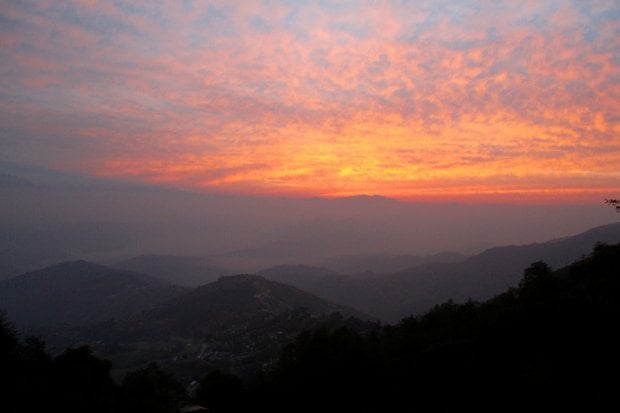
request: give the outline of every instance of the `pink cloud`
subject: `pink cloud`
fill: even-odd
[[[68,139],[83,140],[96,150],[71,155],[83,159],[78,167],[105,174],[130,174],[187,186],[202,185],[251,191],[303,191],[311,193],[371,192],[386,193],[421,190],[417,182],[426,181],[439,188],[451,179],[466,182],[503,173],[542,179],[557,170],[570,182],[586,170],[595,186],[620,186],[616,161],[620,161],[618,112],[619,107],[617,18],[607,18],[598,23],[569,1],[556,9],[536,1],[507,5],[447,4],[399,6],[391,3],[328,8],[263,2],[193,4],[187,7],[178,1],[156,7],[138,4],[133,12],[107,2],[77,2],[75,14],[54,3],[36,8],[14,5],[1,8],[3,16],[17,23],[0,31],[3,47],[2,91],[13,99],[38,102],[39,110],[67,121],[61,129]],[[508,194],[522,184],[498,179]],[[71,158],[49,160],[76,166]],[[26,139],[32,128],[26,127],[27,112],[22,126]],[[35,129],[44,133],[50,125],[40,122]],[[612,6],[601,4],[597,13],[607,13]],[[561,187],[558,180],[548,182],[549,190]],[[213,31],[212,21],[217,21],[222,32]],[[600,146],[612,151],[602,157]]]

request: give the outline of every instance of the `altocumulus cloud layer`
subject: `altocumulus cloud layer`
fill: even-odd
[[[84,1],[8,1],[0,3],[0,157],[23,162],[230,193],[333,196],[372,193],[404,198],[597,202],[620,189],[620,3],[613,1],[371,1],[216,1],[124,2]]]

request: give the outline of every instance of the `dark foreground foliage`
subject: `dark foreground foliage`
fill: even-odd
[[[597,245],[589,257],[555,273],[543,262],[534,263],[527,269],[519,286],[485,303],[445,304],[438,306],[423,316],[404,319],[396,326],[387,326],[371,335],[360,335],[351,330],[319,331],[302,335],[283,352],[278,369],[253,390],[263,410],[282,411],[390,411],[445,410],[458,407],[499,410],[567,406],[592,409],[614,399],[618,383],[620,341],[617,332],[620,310],[620,246]]]
[[[597,411],[614,400],[618,382],[620,340],[616,331],[620,312],[620,245],[597,245],[590,256],[568,267],[553,272],[544,262],[533,263],[526,271],[518,287],[484,303],[441,304],[422,316],[403,319],[398,325],[375,328],[371,331],[345,327],[324,328],[299,335],[293,344],[286,347],[273,369],[246,382],[217,370],[207,374],[193,396],[195,401],[213,412],[373,412],[446,411],[452,408],[501,411],[573,408]],[[127,375],[121,386],[110,381],[110,364],[93,356],[87,348],[70,349],[54,359],[48,356],[41,341],[36,339],[18,340],[10,325],[3,319],[0,331],[0,353],[3,411],[175,412],[185,395],[173,378],[154,365]]]
[[[0,318],[0,410],[7,413],[28,412],[91,412],[95,413],[128,412],[178,412],[179,402],[186,398],[184,390],[171,376],[152,364],[145,368],[128,374],[120,386],[114,383],[110,375],[111,362],[95,357],[88,346],[68,349],[53,359],[49,356],[42,341],[36,338],[18,339],[10,324],[4,318]]]

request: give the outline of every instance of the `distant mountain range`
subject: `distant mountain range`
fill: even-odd
[[[111,268],[83,261],[72,261],[58,264],[36,271],[26,273],[8,280],[0,281],[0,309],[6,311],[9,318],[21,327],[45,327],[95,324],[112,320],[138,320],[142,323],[166,324],[165,331],[200,330],[223,328],[233,322],[267,314],[280,314],[303,308],[313,314],[328,314],[336,311],[346,316],[367,317],[360,312],[340,305],[334,304],[291,286],[272,281],[256,275],[238,275],[221,277],[216,281],[194,288],[182,287],[170,284],[152,276],[136,272]]]
[[[425,257],[438,251],[457,251],[469,254],[497,245],[512,243],[523,244],[579,232],[592,227],[617,220],[616,212],[603,203],[588,205],[481,205],[433,204],[397,201],[380,197],[362,196],[346,198],[288,198],[196,193],[141,182],[17,164],[0,160],[0,279],[5,279],[60,262],[81,259],[108,265],[146,254],[209,257],[208,267],[218,267],[204,281],[208,281],[222,269],[230,270],[230,274],[251,273],[280,264],[301,264],[321,266],[346,275],[369,271],[379,274],[392,274],[420,264],[461,260],[463,256],[445,255]],[[188,279],[177,281],[192,286],[204,280],[189,275],[193,270],[185,266],[184,271]],[[160,264],[133,262],[126,265],[146,265],[148,272],[155,272]],[[151,274],[162,277],[170,274]]]
[[[556,268],[567,265],[589,253],[596,242],[620,243],[620,222],[594,228],[581,234],[547,242],[520,246],[509,246],[492,248],[457,263],[432,263],[416,266],[390,275],[343,276],[322,268],[280,266],[258,272],[265,277],[293,285],[334,302],[350,306],[388,322],[395,322],[405,316],[426,311],[435,305],[449,300],[464,301],[470,298],[479,300],[488,298],[517,284],[527,266],[533,262],[541,260]]]
[[[207,285],[227,270],[213,266],[206,258],[152,255],[140,256],[117,264],[112,268],[80,261],[63,263],[0,282],[0,305],[18,325],[90,324],[112,319],[125,319],[164,305],[167,310],[157,316],[160,321],[166,319],[163,315],[167,312],[171,323],[165,328],[174,328],[173,323],[200,322],[208,318],[208,325],[213,326],[229,317],[263,311],[281,313],[302,306],[314,313],[340,312],[350,315],[363,313],[392,323],[405,316],[425,311],[434,305],[449,300],[485,299],[516,285],[526,267],[534,261],[542,260],[556,268],[566,265],[589,253],[596,242],[620,243],[620,222],[594,228],[579,235],[530,245],[496,247],[465,259],[457,254],[431,257],[365,255],[340,257],[334,261],[352,268],[378,268],[393,258],[400,264],[409,261],[415,265],[410,268],[389,274],[378,274],[368,271],[352,275],[341,275],[331,269],[299,265],[283,265],[260,271],[260,277],[243,276],[225,277]],[[182,288],[171,283],[189,286],[207,284],[197,289]],[[195,311],[185,320],[177,316]],[[459,262],[426,262],[434,259]],[[297,288],[285,287],[280,282]]]
[[[346,323],[347,317],[368,318],[363,313],[341,305],[334,304],[299,289],[254,275],[239,275],[220,277],[217,281],[195,288],[175,286],[150,276],[131,271],[115,269],[83,261],[75,261],[58,264],[0,282],[0,309],[25,333],[43,335],[52,349],[58,350],[81,343],[90,343],[102,355],[113,360],[118,370],[139,368],[145,360],[156,361],[190,380],[193,373],[216,367],[229,368],[239,373],[254,371],[275,357],[280,349],[305,329],[313,329],[326,322]]]
[[[54,265],[37,271],[29,272],[11,279],[0,281],[0,309],[7,311],[7,316],[21,328],[30,328],[91,324],[113,319],[126,319],[146,310],[154,308],[182,293],[186,289],[160,281],[154,277],[134,272],[114,269],[83,261],[74,261]]]
[[[117,266],[149,271],[158,277],[118,268],[112,268],[83,261],[66,262],[23,274],[0,282],[0,307],[20,329],[41,334],[57,349],[80,343],[92,343],[100,355],[112,359],[119,370],[137,368],[146,360],[156,361],[189,381],[197,371],[215,368],[230,369],[240,374],[252,371],[271,362],[279,350],[303,330],[316,328],[327,323],[332,325],[373,324],[362,320],[377,318],[393,323],[406,316],[423,312],[450,299],[461,303],[469,298],[483,300],[518,284],[525,268],[535,261],[542,260],[557,268],[568,264],[589,253],[596,242],[620,243],[620,223],[594,228],[579,235],[537,244],[493,248],[459,262],[414,262],[415,266],[392,274],[379,274],[368,271],[352,275],[343,275],[326,268],[297,265],[283,265],[260,271],[259,275],[241,275],[223,276],[212,282],[193,288],[172,285],[164,280],[198,283],[215,276],[208,260],[192,257],[144,256],[123,262]],[[360,267],[381,261],[361,256]],[[347,265],[356,265],[352,256],[346,257]]]

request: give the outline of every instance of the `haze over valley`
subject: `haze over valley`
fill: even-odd
[[[567,205],[444,204],[404,202],[382,197],[362,196],[338,199],[304,198],[278,198],[218,195],[190,192],[133,182],[97,178],[84,175],[6,163],[2,165],[6,182],[0,186],[0,208],[3,249],[0,253],[0,279],[62,261],[81,259],[111,265],[143,255],[173,255],[201,257],[214,275],[255,272],[275,265],[296,264],[327,266],[338,261],[339,256],[369,254],[408,255],[422,257],[446,252],[470,255],[494,246],[528,244],[572,235],[615,220],[614,210],[603,204]],[[334,270],[343,269],[334,263]],[[406,269],[406,265],[392,269]]]

